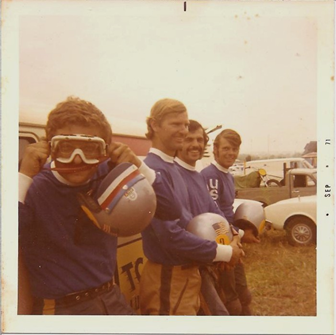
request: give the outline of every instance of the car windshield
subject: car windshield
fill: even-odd
[[[308,187],[312,186],[316,186],[317,182],[317,172],[312,173],[311,175],[307,175],[306,178],[306,186]]]
[[[305,160],[300,163],[302,163],[302,167],[307,168],[313,168],[313,166],[307,161]]]

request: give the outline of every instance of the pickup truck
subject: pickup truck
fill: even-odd
[[[281,200],[302,196],[314,195],[316,194],[317,176],[317,169],[297,168],[299,169],[291,169],[287,171],[283,180],[282,183],[276,186],[271,186],[267,187],[263,186],[252,187],[244,188],[236,188],[236,198],[241,199],[249,199],[261,202],[265,207]]]

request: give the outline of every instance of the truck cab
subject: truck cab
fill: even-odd
[[[288,169],[281,184],[283,186],[263,187],[257,187],[243,188],[236,191],[236,198],[241,198],[254,200],[262,202],[264,206],[267,206],[281,200],[302,196],[312,195],[316,194],[317,178],[317,169],[313,168],[308,169],[304,168],[300,168],[296,169]]]
[[[289,158],[281,158],[261,160],[257,160],[249,161],[245,163],[244,172],[245,176],[253,171],[257,171],[258,169],[262,169],[266,170],[269,177],[276,180],[281,181],[284,177],[284,165],[286,168],[286,170],[295,168],[305,168],[310,169],[314,168],[305,158],[299,157],[293,157]]]

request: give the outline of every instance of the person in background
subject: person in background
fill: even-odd
[[[61,102],[49,113],[46,128],[46,139],[27,147],[20,165],[19,174],[19,243],[25,266],[28,270],[29,278],[33,299],[33,314],[91,315],[106,314],[135,314],[113,281],[116,264],[117,237],[108,234],[94,225],[81,208],[77,198],[79,192],[96,191],[102,179],[117,164],[128,161],[138,167],[151,183],[155,180],[155,173],[139,160],[129,147],[123,144],[111,142],[112,132],[110,125],[101,111],[90,102],[74,97],[70,97]],[[46,163],[47,159],[51,154],[51,162]]]
[[[229,169],[234,163],[238,156],[241,143],[240,135],[236,131],[229,129],[225,129],[219,134],[215,138],[213,150],[215,161],[201,171],[202,176],[205,178],[210,194],[218,206],[225,216],[229,223],[234,224],[234,215],[233,206],[235,195],[235,189],[233,176],[229,173]],[[245,272],[243,264],[239,263],[232,270],[220,272],[219,282],[225,294],[226,302],[226,307],[231,315],[251,315],[250,305],[252,298],[250,290],[248,288]],[[259,241],[256,237],[254,242],[258,243]]]
[[[185,139],[181,148],[177,152],[177,156],[175,160],[181,175],[188,186],[188,195],[193,216],[205,213],[214,213],[224,217],[224,215],[210,195],[204,178],[196,169],[196,163],[203,157],[204,151],[209,139],[202,125],[196,121],[190,119],[189,127],[189,131]],[[225,300],[225,296],[223,290],[218,284],[218,274],[221,270],[220,263],[215,266],[201,266],[200,270],[202,278],[202,283],[201,294],[204,302],[202,306],[203,312],[212,315],[230,315],[224,304]],[[242,242],[254,242],[255,240],[252,230],[248,229],[245,232],[234,227],[242,238]]]
[[[141,276],[140,285],[140,309],[142,314],[149,315],[197,315],[200,305],[199,296],[201,281],[198,264],[216,261],[222,261],[233,265],[238,262],[243,253],[237,238],[229,245],[220,245],[213,241],[205,240],[190,233],[186,230],[186,226],[193,216],[188,198],[187,186],[181,176],[177,167],[174,163],[175,152],[180,149],[188,132],[189,121],[187,110],[182,102],[172,99],[161,99],[154,104],[147,120],[147,131],[146,135],[152,142],[152,146],[145,160],[146,164],[161,176],[161,185],[156,184],[154,188],[158,201],[166,204],[166,208],[162,207],[157,210],[151,224],[142,232],[144,253],[148,260],[144,266]]]

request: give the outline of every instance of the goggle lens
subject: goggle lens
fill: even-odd
[[[64,141],[59,141],[59,142],[56,148],[55,153],[61,157],[65,158],[69,158],[75,149],[81,149],[83,152],[86,158],[98,158],[102,156],[103,156],[103,151],[104,151],[100,144],[96,142],[90,142],[74,141],[62,140]]]
[[[102,138],[93,136],[80,135],[76,134],[77,135],[58,135],[53,137],[50,142],[52,152],[54,153],[58,160],[63,161],[70,158],[76,149],[80,149],[83,154],[87,160],[96,160],[106,155],[106,146],[105,142]]]

